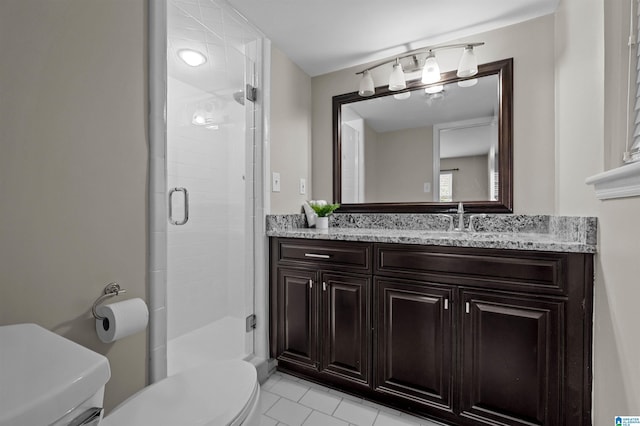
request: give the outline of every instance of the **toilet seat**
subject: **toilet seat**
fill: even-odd
[[[254,410],[259,398],[259,387],[255,368],[249,362],[238,360],[212,362],[169,377],[147,387],[138,392],[114,409],[99,425],[104,426],[173,426],[177,425],[192,426],[239,426]]]

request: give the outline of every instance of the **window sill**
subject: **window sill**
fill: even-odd
[[[640,162],[627,164],[620,167],[597,174],[586,179],[585,183],[589,185],[594,185],[597,199],[611,199],[638,196],[640,196]]]

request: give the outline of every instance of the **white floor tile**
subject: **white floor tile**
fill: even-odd
[[[260,421],[260,426],[276,426],[278,423],[279,422],[275,420],[268,417],[264,415],[262,415]]]
[[[270,392],[269,391],[261,390],[260,394],[261,412],[261,413],[265,413],[269,408],[271,408],[280,397],[280,396],[277,395]]]
[[[378,403],[372,401],[364,400],[363,399],[362,403],[367,406],[369,406],[373,408],[391,415],[399,416],[404,413],[402,413],[402,412],[386,406],[378,404]]]
[[[437,423],[424,419],[421,420],[421,425],[424,426],[441,426],[441,424]]]
[[[270,417],[291,426],[301,426],[301,425],[311,413],[313,411],[309,408],[281,397],[265,414]]]
[[[310,389],[298,402],[313,409],[327,414],[332,415],[341,401],[340,397],[331,394],[327,392],[323,392],[315,389]]]
[[[306,386],[297,382],[292,381],[287,378],[283,378],[268,390],[270,392],[276,394],[289,399],[293,401],[299,401],[302,397],[310,388]]]
[[[344,399],[350,400],[355,402],[362,403],[363,399],[353,395],[349,394],[333,389],[329,389],[329,393],[330,393]]]
[[[262,385],[261,383],[261,389],[268,390],[272,388],[277,382],[281,380],[282,376],[277,373],[273,373]]]
[[[348,423],[336,418],[317,411],[313,411],[303,424],[303,426],[348,426]]]
[[[326,387],[319,384],[302,379],[299,379],[298,382],[303,385],[316,389],[320,391],[327,392],[330,390]]]
[[[372,426],[378,414],[378,410],[371,407],[366,406],[362,404],[346,400],[342,400],[334,413],[334,416],[359,426]]]
[[[380,412],[375,421],[374,425],[377,426],[419,426],[421,422],[417,421],[417,422],[412,419],[408,417],[396,416],[388,413]]]

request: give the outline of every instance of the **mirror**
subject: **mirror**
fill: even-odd
[[[340,212],[387,212],[408,213],[448,211],[457,207],[458,202],[463,202],[467,212],[512,213],[512,127],[513,59],[508,59],[478,66],[480,72],[471,78],[461,79],[456,76],[455,71],[443,73],[441,81],[435,84],[425,85],[419,80],[408,81],[406,90],[389,91],[387,86],[376,88],[374,96],[362,97],[356,92],[333,96],[333,136],[334,201],[341,204]]]

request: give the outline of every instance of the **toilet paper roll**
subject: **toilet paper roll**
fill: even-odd
[[[147,325],[149,316],[148,309],[144,301],[139,298],[135,298],[127,300],[100,306],[96,309],[97,314],[105,318],[102,320],[96,320],[96,329],[99,339],[105,343],[110,343],[141,331],[145,329]]]

